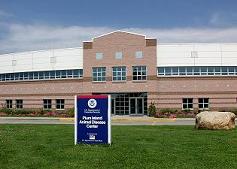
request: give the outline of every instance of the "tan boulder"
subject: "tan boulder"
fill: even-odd
[[[226,129],[226,130],[235,128],[235,114],[230,112],[219,112],[209,111],[205,111],[196,115],[196,126],[194,126],[198,129]]]

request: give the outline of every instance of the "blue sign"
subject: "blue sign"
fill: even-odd
[[[110,117],[111,113],[111,102],[110,95],[81,95],[79,96],[75,96],[75,144],[81,143],[90,144],[111,144],[111,121]]]

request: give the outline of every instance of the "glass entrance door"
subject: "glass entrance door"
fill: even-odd
[[[144,113],[144,99],[139,97],[131,97],[133,98],[129,98],[129,105],[130,115],[143,115]]]

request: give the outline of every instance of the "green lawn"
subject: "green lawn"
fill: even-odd
[[[175,168],[180,169],[184,168],[188,169],[195,168],[213,168],[218,169],[230,168],[237,169],[237,130],[227,131],[218,131],[196,130],[191,126],[112,126],[112,140],[113,144],[110,146],[96,145],[92,146],[86,145],[73,146],[73,126],[69,125],[0,125],[0,169],[15,168],[30,168],[34,169],[39,168],[68,168],[66,169],[75,168],[111,168],[115,169],[132,168],[136,169],[149,168]]]

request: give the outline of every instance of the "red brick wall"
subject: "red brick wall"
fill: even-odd
[[[115,32],[108,35],[96,38],[92,42],[92,49],[83,49],[83,57],[84,77],[89,80],[84,83],[84,90],[88,91],[97,92],[105,92],[103,93],[112,92],[145,92],[154,91],[156,87],[156,84],[154,80],[148,80],[144,82],[136,82],[132,81],[132,66],[136,66],[143,65],[147,66],[147,74],[149,79],[153,77],[156,79],[156,46],[146,46],[146,41],[145,36],[138,35],[122,32]],[[127,82],[112,82],[112,66],[127,66]],[[92,67],[106,67],[106,76],[110,79],[105,82],[92,82]],[[135,58],[135,51],[143,51],[143,58],[139,59]],[[123,52],[123,59],[115,59],[115,52]],[[96,52],[103,53],[103,59],[99,60],[96,60]]]

